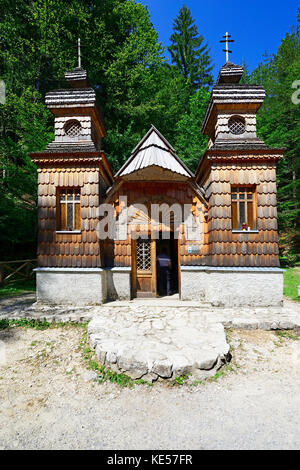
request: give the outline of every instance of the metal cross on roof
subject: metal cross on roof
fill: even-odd
[[[226,43],[226,49],[223,49],[223,52],[226,52],[226,62],[229,62],[229,53],[233,53],[231,52],[233,51],[229,50],[229,43],[236,42],[233,40],[228,38],[231,38],[231,34],[230,36],[227,31],[226,34],[222,37],[226,39],[220,41],[220,43]]]
[[[81,45],[80,38],[78,38],[78,68],[81,68]]]

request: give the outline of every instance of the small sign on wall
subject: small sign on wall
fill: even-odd
[[[187,250],[188,254],[199,255],[200,253],[200,246],[198,245],[189,245],[188,247],[187,245]]]

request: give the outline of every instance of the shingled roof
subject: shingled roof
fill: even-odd
[[[124,176],[147,167],[156,166],[160,167],[184,176],[188,178],[194,178],[193,174],[186,166],[176,155],[174,149],[158,130],[153,125],[148,132],[133,151],[131,155],[127,161],[118,172],[115,176]]]

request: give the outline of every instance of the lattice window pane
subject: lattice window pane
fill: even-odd
[[[243,118],[239,116],[236,116],[229,119],[228,126],[231,133],[235,135],[239,135],[244,133],[246,127],[244,118]]]
[[[65,134],[70,137],[72,138],[77,137],[81,134],[81,126],[79,122],[74,120],[66,123],[65,130]]]
[[[138,240],[137,243],[137,268],[138,270],[151,271],[151,249],[150,240]]]

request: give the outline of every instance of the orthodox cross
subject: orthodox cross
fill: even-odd
[[[81,68],[81,45],[80,38],[78,38],[78,68]]]
[[[226,43],[226,49],[223,49],[223,52],[226,52],[226,62],[229,62],[229,53],[233,53],[231,52],[233,51],[229,50],[229,43],[236,42],[233,40],[228,38],[231,38],[231,34],[230,36],[227,31],[226,34],[222,37],[226,39],[220,41],[220,43]]]

